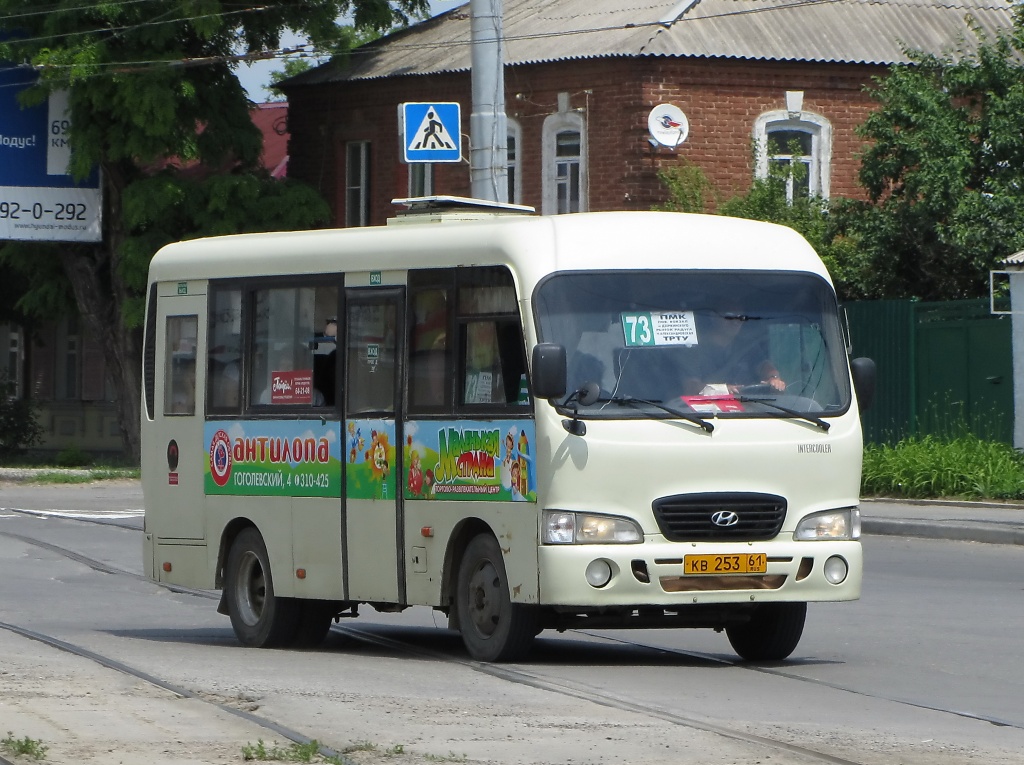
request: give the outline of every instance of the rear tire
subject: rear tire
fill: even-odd
[[[491,534],[480,534],[472,539],[462,555],[459,568],[456,597],[459,628],[465,645],[471,657],[477,660],[492,662],[517,660],[527,653],[537,633],[537,614],[534,608],[511,602],[507,577],[502,555],[497,542]]]
[[[726,633],[732,647],[740,657],[748,661],[780,661],[788,657],[795,649],[801,637],[805,621],[807,607],[807,603],[765,603],[756,607],[749,622],[727,627]]]
[[[240,532],[232,544],[227,561],[224,584],[228,611],[235,634],[243,645],[262,648],[278,647],[290,644],[299,626],[300,604],[294,599],[277,597],[274,591],[273,578],[265,542],[257,529],[250,527]]]

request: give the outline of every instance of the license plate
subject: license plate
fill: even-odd
[[[767,555],[763,553],[743,553],[739,554],[716,554],[684,555],[684,575],[758,574],[766,573],[767,567]]]

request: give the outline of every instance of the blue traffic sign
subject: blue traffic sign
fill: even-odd
[[[404,103],[400,105],[401,128],[404,151],[404,162],[409,163],[446,163],[460,162],[462,158],[461,145],[461,118],[460,103]]]

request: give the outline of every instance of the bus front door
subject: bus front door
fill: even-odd
[[[154,510],[147,513],[146,529],[159,540],[202,540],[205,536],[203,477],[206,452],[203,441],[205,373],[206,301],[202,284],[195,282],[184,282],[179,284],[160,285],[156,318],[156,348],[160,349],[156,367],[154,417],[156,426],[145,429],[145,437],[154,441],[143,445],[143,475],[149,483]]]
[[[344,327],[347,377],[345,387],[345,471],[343,536],[346,600],[400,604],[405,601],[405,568],[400,474],[399,422],[403,292],[400,288],[348,289],[347,294],[347,313]]]

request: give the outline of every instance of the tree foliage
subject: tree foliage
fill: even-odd
[[[679,164],[658,172],[668,194],[667,201],[654,209],[679,212],[702,213],[712,209],[718,214],[770,222],[790,227],[804,236],[821,257],[831,275],[841,300],[865,298],[864,270],[865,264],[854,242],[839,232],[824,200],[818,197],[796,196],[790,199],[786,191],[791,174],[798,176],[807,169],[800,163],[785,166],[769,164],[767,177],[755,179],[748,191],[724,200],[701,169],[682,159]]]
[[[384,31],[428,11],[428,0],[269,0],[256,6],[240,6],[216,0],[91,0],[37,8],[18,0],[0,0],[0,60],[36,67],[39,83],[24,95],[26,105],[43,101],[51,90],[68,89],[71,114],[71,172],[80,179],[99,166],[104,191],[104,241],[97,245],[6,245],[0,248],[0,264],[28,281],[30,288],[18,305],[32,314],[59,304],[60,292],[45,269],[59,264],[80,315],[91,334],[100,340],[116,394],[122,433],[128,456],[137,458],[141,354],[138,328],[148,263],[158,246],[168,241],[214,233],[308,227],[326,218],[327,207],[299,185],[275,183],[259,166],[261,135],[249,117],[250,104],[233,71],[242,59],[264,57],[279,47],[282,33],[288,28],[308,38],[320,50],[346,46],[352,33],[338,26],[335,19],[348,14],[358,29]]]
[[[868,199],[832,205],[841,230],[856,241],[863,263],[866,289],[874,297],[910,297],[933,300],[979,297],[987,293],[988,271],[1002,259],[1024,247],[1024,135],[1019,120],[1024,111],[1024,36],[1019,19],[1014,32],[982,46],[975,56],[957,59],[913,53],[914,64],[893,67],[885,77],[877,78],[871,91],[879,107],[860,128],[860,134],[871,142],[862,157],[860,178]]]

